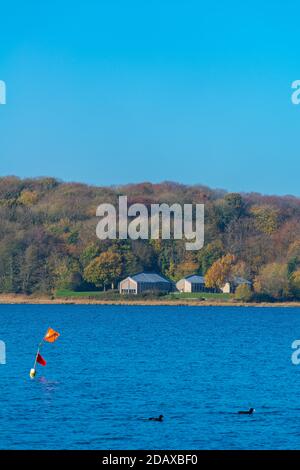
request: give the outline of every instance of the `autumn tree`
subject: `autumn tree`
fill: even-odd
[[[107,285],[111,284],[114,289],[114,284],[120,276],[122,271],[122,259],[119,253],[114,252],[110,250],[102,253],[97,257],[90,262],[84,271],[84,279],[89,282],[93,283],[97,287],[103,287],[103,290],[105,290]]]
[[[300,268],[300,241],[296,239],[289,247],[287,256],[288,260],[288,269],[289,275],[291,275]]]
[[[174,280],[178,280],[189,275],[197,273],[199,269],[199,264],[197,258],[195,254],[191,252],[187,252],[182,262],[177,265],[175,269]]]
[[[254,288],[256,292],[262,294],[266,294],[274,298],[278,299],[287,297],[289,294],[289,286],[288,269],[287,264],[283,264],[275,262],[262,267],[258,275],[256,276],[254,284]]]
[[[38,195],[37,191],[23,190],[21,194],[18,199],[18,202],[26,206],[30,206],[36,204],[36,203],[38,199]]]
[[[251,288],[246,284],[242,284],[238,285],[235,291],[235,296],[234,294],[235,299],[243,302],[247,302],[251,300],[252,294]]]
[[[219,288],[223,287],[225,283],[231,280],[232,276],[233,267],[235,262],[235,258],[232,254],[227,254],[218,260],[214,262],[207,272],[205,276],[205,283],[206,287],[211,288]]]
[[[240,277],[249,280],[251,277],[251,273],[249,265],[244,261],[238,261],[233,267],[232,274],[236,277]]]
[[[290,287],[292,294],[295,298],[300,298],[300,270],[297,270],[292,273],[290,277]]]
[[[258,230],[264,233],[269,235],[275,232],[278,226],[278,216],[279,212],[276,208],[269,206],[253,206],[251,209],[251,213],[254,217],[256,226]]]

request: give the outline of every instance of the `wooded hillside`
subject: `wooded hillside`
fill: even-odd
[[[174,280],[195,272],[206,274],[211,280],[224,261],[229,260],[228,275],[237,275],[251,280],[258,295],[265,295],[275,298],[294,298],[300,296],[300,199],[292,196],[281,197],[260,195],[255,193],[247,194],[228,193],[222,190],[213,190],[203,186],[188,186],[170,182],[158,184],[143,183],[118,187],[96,187],[75,183],[63,183],[53,178],[21,179],[14,177],[2,177],[0,181],[0,292],[28,293],[41,292],[50,292],[58,288],[85,289],[101,288],[105,285],[116,284],[121,278],[139,271],[157,271]],[[148,205],[152,203],[205,203],[205,244],[203,250],[191,252],[185,250],[183,241],[101,241],[96,238],[96,226],[98,220],[95,216],[97,206],[105,201],[117,205],[118,195],[127,195],[129,204],[136,202]]]

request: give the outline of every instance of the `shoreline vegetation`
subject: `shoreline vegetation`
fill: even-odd
[[[167,296],[160,298],[126,298],[119,296],[105,298],[103,295],[91,295],[95,293],[82,293],[87,295],[77,295],[70,292],[68,295],[35,295],[13,294],[0,294],[0,305],[19,305],[23,304],[32,305],[113,305],[136,306],[180,306],[203,307],[294,307],[300,307],[300,301],[257,302],[243,302],[235,300],[233,296],[229,296],[227,299],[214,297],[208,298],[184,297],[173,296],[174,298]],[[103,294],[101,291],[99,294]]]

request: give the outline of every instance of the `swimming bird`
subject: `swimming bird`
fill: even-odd
[[[162,422],[164,418],[163,415],[158,416],[160,417],[154,417],[148,418],[148,421],[151,421]]]
[[[247,411],[238,411],[238,414],[248,415],[252,415],[255,411],[255,409],[253,408],[251,408]]]

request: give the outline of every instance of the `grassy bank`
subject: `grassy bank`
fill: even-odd
[[[104,299],[112,296],[116,297],[120,297],[118,293],[119,292],[103,291],[73,291],[65,289],[60,289],[55,292],[55,298],[85,298]]]
[[[229,301],[233,299],[233,294],[213,293],[200,292],[192,293],[186,293],[174,292],[164,297],[171,300],[180,300],[184,299],[191,300],[214,300]]]
[[[138,305],[142,306],[146,305],[157,306],[201,306],[205,307],[214,306],[239,307],[243,306],[250,307],[300,307],[300,301],[296,302],[291,301],[270,303],[268,302],[252,302],[247,303],[235,300],[232,294],[192,293],[179,294],[181,293],[174,293],[164,296],[157,297],[141,296],[125,296],[121,295],[116,291],[106,291],[108,292],[99,291],[79,292],[67,290],[59,290],[53,295],[32,295],[10,294],[0,294],[0,304],[22,304],[69,305],[73,304],[84,305]]]
[[[233,300],[233,295],[220,293],[207,293],[203,292],[191,293],[185,293],[175,292],[167,295],[159,296],[149,294],[137,295],[120,295],[118,291],[83,291],[85,292],[77,291],[73,291],[65,289],[56,290],[55,298],[60,299],[60,298],[73,299],[85,299],[108,300],[117,300],[121,301],[128,300],[132,301],[137,300],[155,300],[164,301],[162,300],[171,301],[191,300],[204,301],[208,300],[221,301],[228,301]]]

